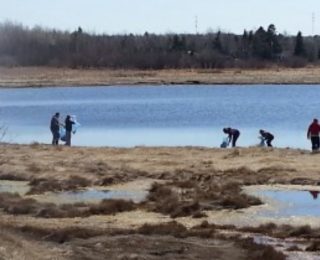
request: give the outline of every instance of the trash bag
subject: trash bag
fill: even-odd
[[[223,140],[220,146],[220,148],[227,148],[229,144],[229,138],[225,137],[224,139],[223,137]]]
[[[60,140],[65,142],[66,140],[66,131],[64,127],[60,127]]]
[[[260,140],[260,144],[259,142],[258,147],[264,147],[265,145],[265,141],[264,137],[260,136],[258,137]]]

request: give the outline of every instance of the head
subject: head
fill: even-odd
[[[261,129],[260,128],[259,132],[261,135],[265,133],[265,131]]]
[[[314,118],[313,121],[313,123],[318,123],[318,119]]]
[[[56,117],[59,117],[60,115],[59,111],[58,113],[57,111],[55,114]]]
[[[66,120],[68,120],[72,117],[69,115],[68,115],[66,116]]]
[[[223,128],[223,132],[227,134],[228,132],[229,134],[229,129],[231,128]]]

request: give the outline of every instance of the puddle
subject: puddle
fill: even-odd
[[[319,187],[309,187],[308,190],[302,190],[300,186],[300,188],[296,188],[296,190],[294,186],[275,187],[261,186],[257,186],[253,187],[249,187],[249,194],[258,197],[265,203],[272,208],[268,210],[267,208],[256,214],[258,215],[268,217],[320,217],[320,209],[319,211],[320,204]],[[248,188],[247,191],[248,194]]]
[[[63,204],[83,202],[88,203],[95,203],[99,202],[104,199],[116,199],[131,200],[136,203],[144,201],[149,193],[148,191],[152,185],[156,180],[150,179],[145,179],[141,180],[137,180],[130,182],[116,185],[101,187],[92,187],[84,190],[78,191],[68,191],[56,193],[52,192],[48,192],[43,194],[35,195],[25,195],[30,189],[30,187],[26,181],[8,181],[4,180],[0,181],[0,192],[18,193],[19,195],[27,197],[36,199],[41,202],[49,202],[57,204]]]
[[[141,180],[137,180],[121,184],[102,187],[92,187],[85,190],[77,191],[68,191],[56,193],[50,192],[44,194],[38,195],[31,196],[41,202],[49,202],[57,204],[65,204],[82,202],[89,203],[97,203],[104,199],[116,199],[131,200],[136,203],[144,201],[149,193],[149,189],[156,180],[152,179],[145,179]]]
[[[46,202],[50,202],[58,204],[65,204],[83,202],[92,203],[99,202],[104,199],[116,199],[131,200],[137,203],[141,202],[146,199],[148,192],[146,191],[140,191],[118,190],[107,190],[91,189],[81,191],[73,192],[69,192],[71,191],[56,193],[48,193],[41,195],[33,196],[39,201]]]
[[[8,192],[11,193],[17,193],[20,195],[24,195],[28,192],[30,188],[27,181],[13,181],[1,180],[0,183],[0,193]]]

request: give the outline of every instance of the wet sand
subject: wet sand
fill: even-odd
[[[167,85],[182,84],[187,85],[202,84],[206,85],[229,84],[320,84],[320,67],[312,67],[292,69],[288,68],[250,69],[195,69],[163,70],[121,70],[99,69],[76,69],[60,68],[38,67],[18,67],[8,68],[0,67],[0,87],[9,87],[7,88],[22,87],[73,86],[110,86],[133,85]]]
[[[209,256],[216,255],[216,259],[245,259],[257,249],[251,248],[245,249],[237,236],[223,236],[213,226],[208,228],[206,223],[219,226],[224,231],[223,225],[235,225],[235,229],[243,227],[256,227],[271,221],[267,219],[253,217],[258,208],[265,204],[254,206],[256,202],[246,196],[241,203],[235,200],[241,197],[238,187],[249,185],[296,185],[300,188],[318,186],[320,179],[320,170],[318,166],[320,154],[313,154],[305,150],[256,148],[222,149],[214,149],[199,147],[159,148],[155,147],[117,148],[54,147],[40,144],[26,145],[0,144],[0,179],[27,181],[33,189],[31,193],[21,197],[0,196],[0,222],[2,243],[0,249],[0,259],[42,259],[44,252],[48,251],[46,259],[101,259],[108,254],[114,259],[177,259],[213,259]],[[130,210],[116,211],[112,214],[100,212],[80,215],[91,205],[74,205],[74,217],[54,217],[52,211],[62,209],[52,205],[48,206],[31,200],[49,192],[81,190],[99,186],[115,190],[150,190],[151,182],[158,182],[158,187],[153,195],[160,194],[165,198],[170,193],[168,201],[157,201],[158,198],[149,199],[145,203],[135,204]],[[319,228],[319,221],[315,218],[297,218],[289,224],[299,227],[308,224],[313,229]],[[175,208],[163,210],[164,204],[170,203],[176,199]],[[169,225],[169,228],[165,226],[151,228],[152,232],[144,230],[146,225]],[[180,231],[178,224],[190,231],[187,235]],[[288,220],[279,219],[276,225],[288,224]],[[141,243],[145,245],[143,250],[134,250]],[[75,237],[65,237],[66,230]],[[198,243],[204,247],[202,251],[197,250]],[[13,200],[7,206],[5,199]],[[121,248],[121,258],[116,248]],[[31,252],[27,251],[29,247],[36,249]],[[292,256],[302,253],[290,252]],[[175,234],[169,233],[178,228]],[[175,220],[174,228],[170,227]],[[203,236],[211,238],[204,240]],[[27,210],[28,205],[33,208]]]

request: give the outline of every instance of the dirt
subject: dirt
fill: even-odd
[[[293,227],[283,227],[280,222],[269,228],[259,227],[264,220],[253,222],[250,213],[258,207],[263,206],[262,202],[253,197],[243,194],[241,187],[245,185],[296,185],[300,187],[307,185],[316,185],[320,183],[318,163],[320,154],[313,154],[304,150],[257,148],[215,149],[198,147],[164,148],[148,147],[118,148],[55,147],[40,144],[26,145],[0,144],[0,179],[9,180],[27,181],[31,189],[27,195],[9,195],[1,194],[0,213],[1,238],[3,242],[0,247],[0,259],[103,259],[108,255],[110,259],[213,259],[259,259],[284,259],[282,254],[289,254],[285,249],[278,254],[266,245],[260,246],[237,236],[222,236],[223,231],[233,230],[242,233],[259,233],[280,238],[293,237],[306,239],[313,255],[318,253],[318,230],[316,224],[306,227],[303,219],[298,222],[292,222]],[[150,190],[149,197],[141,203],[111,201],[92,204],[59,205],[37,201],[36,197],[50,192],[82,190],[92,187],[107,187],[111,190],[123,189]],[[241,223],[237,219],[242,212],[247,212],[247,219]],[[57,211],[64,211],[63,215],[56,215]],[[179,226],[170,224],[174,219]],[[27,248],[35,248],[32,252]]]
[[[320,84],[320,67],[311,67],[294,69],[286,68],[250,69],[200,69],[162,70],[121,70],[99,69],[75,69],[61,68],[39,67],[14,67],[10,68],[0,67],[0,87],[31,87],[66,86],[105,86],[114,85],[118,86],[123,85],[165,85],[182,84],[186,85],[205,84],[301,84]]]

